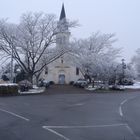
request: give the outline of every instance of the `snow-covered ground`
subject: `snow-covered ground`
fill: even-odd
[[[18,86],[18,84],[12,83],[4,83],[0,84],[0,86]]]
[[[30,91],[26,91],[22,92],[20,91],[18,92],[22,95],[32,94],[36,94],[43,93],[45,90],[44,86],[43,88],[36,87],[38,86],[33,86],[33,89],[28,90]]]
[[[140,89],[140,82],[137,82],[132,85],[128,86],[123,86],[127,89]]]
[[[96,88],[89,85],[89,86],[84,89],[92,91],[96,90]]]
[[[121,89],[123,87],[123,89],[140,89],[140,82],[136,82],[132,85],[124,86],[121,86]],[[92,86],[88,86],[88,87],[84,89],[88,90],[93,91],[97,89],[97,88],[94,87],[94,89]]]

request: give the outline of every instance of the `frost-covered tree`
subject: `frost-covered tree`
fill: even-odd
[[[50,14],[36,13],[26,13],[21,16],[21,19],[19,24],[12,24],[8,22],[5,20],[0,20],[0,52],[4,54],[3,58],[4,57],[8,58],[12,56],[18,65],[19,64],[26,74],[28,79],[32,81],[34,75],[41,72],[46,66],[47,65],[65,53],[65,50],[57,50],[51,49],[51,47],[56,41],[56,34],[58,34],[62,31],[59,30],[58,32],[57,28],[57,24],[55,16]],[[72,22],[67,25],[69,26],[74,26],[74,24],[76,23]]]
[[[75,65],[79,67],[81,71],[87,78],[91,80],[93,78],[99,80],[106,81],[108,82],[111,76],[111,72],[113,74],[115,70],[116,58],[119,56],[120,52],[120,48],[117,49],[112,46],[116,39],[114,39],[115,35],[113,34],[102,34],[98,32],[94,34],[93,34],[88,38],[87,39],[77,40],[72,43],[73,48],[73,52],[71,52],[72,60],[75,64]]]
[[[122,84],[120,85],[127,84],[125,85],[129,84],[132,84],[134,79],[135,79],[136,74],[133,66],[132,63],[124,63],[123,61],[120,63],[116,63],[115,69],[113,70],[115,70],[114,77],[112,77],[115,82],[113,83],[118,84]]]
[[[7,64],[6,65],[1,67],[0,72],[0,78],[4,80],[4,81],[8,81],[10,78],[10,72],[11,68],[10,70],[10,64],[9,63]]]
[[[136,78],[136,71],[132,63],[128,63],[127,65],[126,63],[126,69],[124,71],[124,84],[132,84]]]
[[[136,78],[139,79],[140,79],[140,48],[138,49],[137,50],[135,55],[132,59],[132,63],[136,71]]]

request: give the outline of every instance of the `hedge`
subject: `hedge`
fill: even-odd
[[[18,95],[19,94],[18,91],[18,85],[16,84],[0,84],[0,95]]]

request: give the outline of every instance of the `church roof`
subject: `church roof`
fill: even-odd
[[[60,19],[58,20],[61,20],[65,18],[66,18],[65,10],[64,5],[63,3],[62,5],[61,14],[60,15]]]

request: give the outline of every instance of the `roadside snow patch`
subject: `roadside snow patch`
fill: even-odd
[[[35,88],[37,89],[30,89],[29,91],[25,91],[23,92],[19,91],[19,92],[21,95],[32,94],[36,94],[43,93],[45,90],[45,88],[41,89]]]

